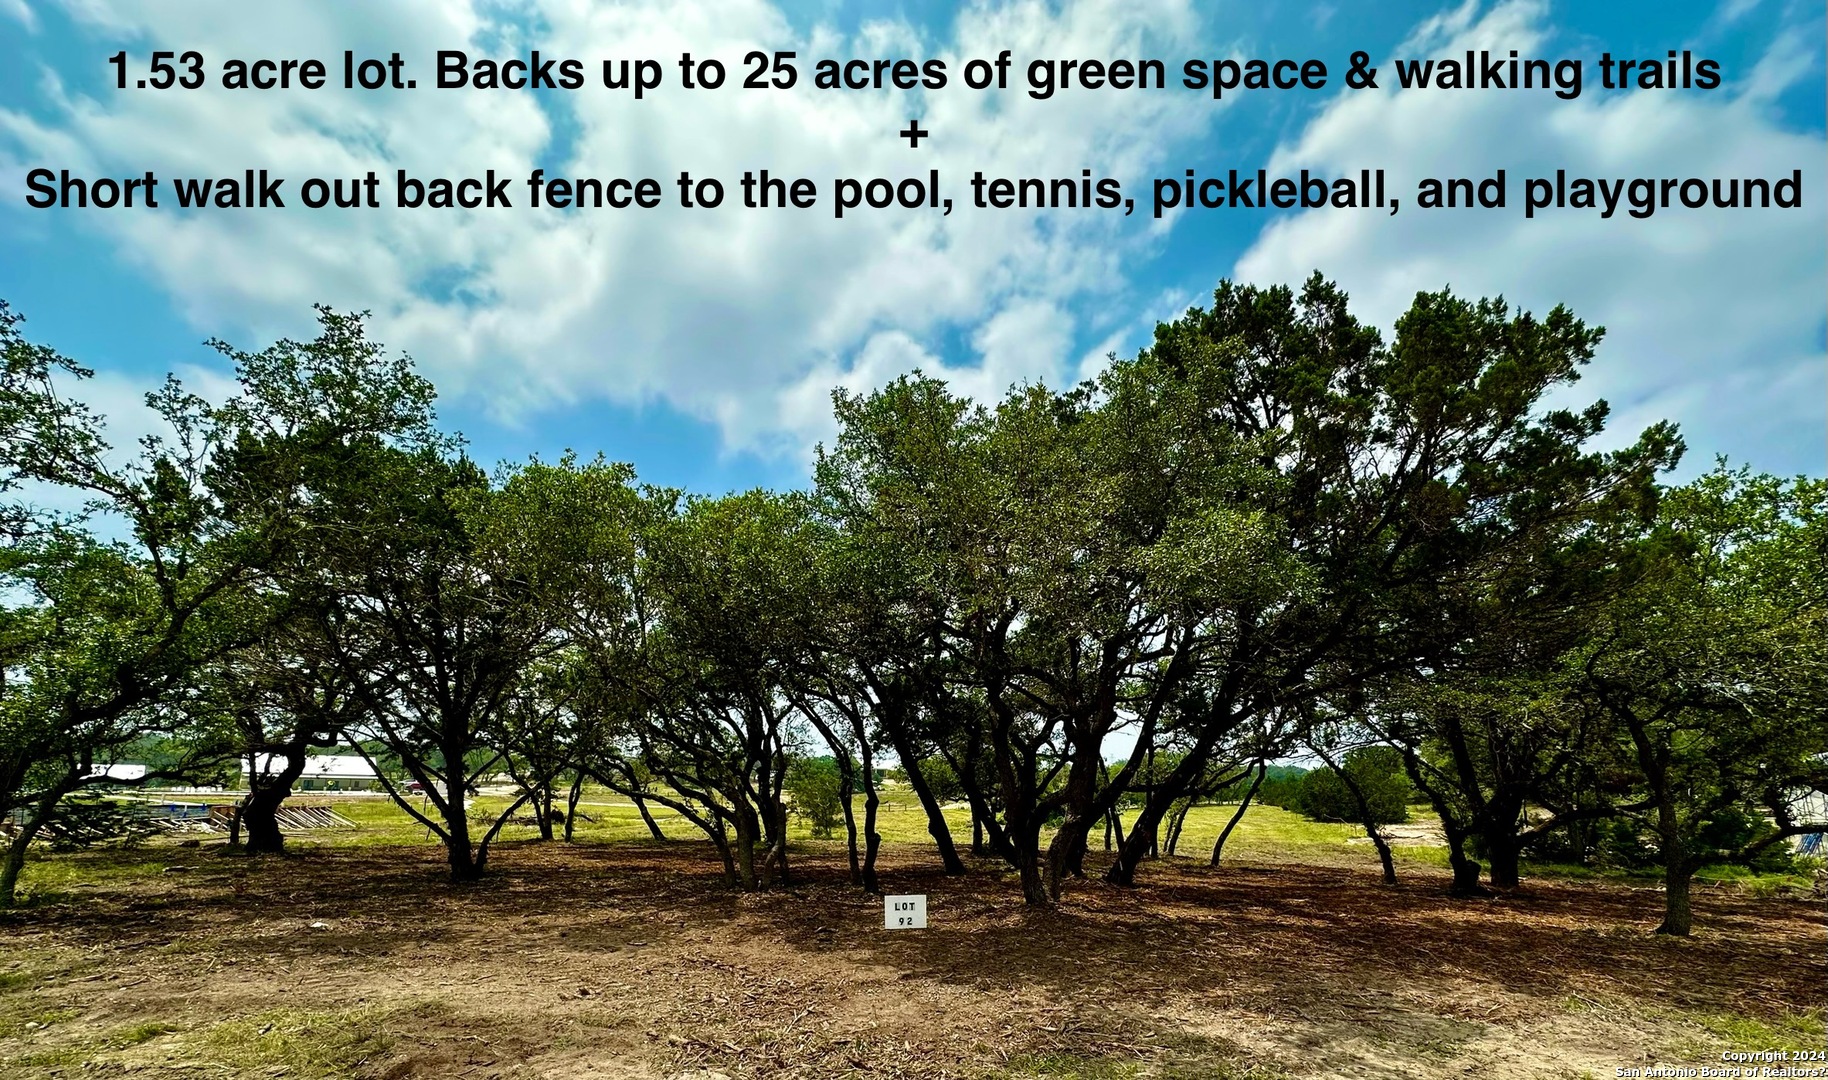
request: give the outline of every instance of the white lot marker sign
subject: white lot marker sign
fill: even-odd
[[[917,895],[893,895],[885,896],[885,930],[927,928],[927,897],[923,894]]]

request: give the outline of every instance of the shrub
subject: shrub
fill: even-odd
[[[792,799],[792,809],[809,823],[813,836],[828,839],[843,819],[842,774],[833,758],[799,758],[790,764],[785,780],[786,788]]]
[[[99,796],[77,796],[60,801],[45,829],[53,851],[65,852],[109,844],[132,846],[159,830],[147,820],[141,806]]]
[[[1301,780],[1309,771],[1298,767],[1288,766],[1272,766],[1266,773],[1264,781],[1259,787],[1254,801],[1262,804],[1293,810],[1297,807]],[[1216,801],[1225,802],[1235,802],[1240,800],[1251,784],[1248,779],[1242,779],[1220,792]]]
[[[955,771],[943,756],[933,755],[919,761],[918,766],[922,777],[937,800],[942,803],[961,802],[966,796],[964,788]]]
[[[1347,752],[1341,766],[1363,792],[1375,824],[1392,824],[1407,821],[1411,785],[1402,771],[1400,753],[1389,747],[1366,747]],[[1331,767],[1308,771],[1297,784],[1291,808],[1313,820],[1343,822],[1362,821],[1360,806],[1340,773]]]

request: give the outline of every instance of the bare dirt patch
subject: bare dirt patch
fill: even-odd
[[[1426,823],[1388,825],[1380,827],[1386,842],[1394,847],[1443,847],[1447,844],[1445,834],[1438,821],[1431,821]],[[1350,838],[1345,842],[1356,845],[1370,845],[1372,841],[1369,836]]]
[[[446,885],[436,851],[393,848],[324,849],[282,859],[245,860],[195,848],[166,852],[169,871],[140,877],[103,874],[68,900],[0,916],[0,1074],[15,1076],[633,1077],[1236,1077],[1511,1077],[1611,1075],[1617,1065],[1694,1064],[1737,1042],[1817,1033],[1828,980],[1819,905],[1711,893],[1697,900],[1697,936],[1687,941],[1653,937],[1660,896],[1605,883],[1537,882],[1495,901],[1450,901],[1441,876],[1414,872],[1392,889],[1360,869],[1282,865],[1154,864],[1134,891],[1082,881],[1055,911],[1031,911],[996,866],[947,880],[916,847],[887,851],[885,887],[930,894],[931,930],[884,933],[879,902],[846,883],[839,852],[803,853],[796,886],[748,896],[723,889],[701,844],[603,844],[509,844],[495,853],[491,879],[470,888]]]

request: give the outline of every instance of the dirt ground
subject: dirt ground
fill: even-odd
[[[704,844],[505,844],[493,854],[490,880],[462,889],[445,884],[435,849],[326,849],[254,861],[203,848],[160,849],[163,872],[112,875],[98,853],[93,881],[52,902],[0,916],[0,1076],[487,1078],[946,1077],[1613,1077],[1620,1066],[1719,1064],[1721,1050],[1819,1046],[1828,970],[1820,903],[1702,892],[1692,940],[1653,937],[1661,895],[1616,884],[1530,881],[1517,894],[1488,901],[1449,901],[1440,875],[1413,870],[1393,889],[1358,867],[1150,864],[1134,891],[1078,881],[1056,911],[1026,910],[1010,878],[988,863],[961,879],[937,874],[928,851],[897,847],[885,851],[885,887],[929,894],[929,930],[884,932],[881,903],[847,884],[839,849],[801,855],[796,886],[748,896],[721,888]]]

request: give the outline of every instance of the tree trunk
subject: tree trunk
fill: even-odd
[[[712,831],[707,830],[715,845],[722,861],[724,882],[726,886],[735,887],[740,883],[734,855],[724,819],[720,816],[715,818],[716,830]]]
[[[1169,815],[1167,834],[1164,844],[1164,850],[1167,856],[1172,857],[1176,855],[1179,841],[1186,818],[1196,800],[1190,796],[1176,806]]]
[[[1671,860],[1665,867],[1665,917],[1656,930],[1656,934],[1686,937],[1691,933],[1692,915],[1690,900],[1692,869],[1686,860]]]
[[[577,807],[581,797],[584,780],[583,774],[579,773],[574,779],[568,791],[566,811],[566,816],[563,827],[563,840],[568,843],[573,841],[574,829],[577,813]]]
[[[1382,834],[1381,829],[1375,825],[1369,825],[1366,830],[1380,858],[1383,883],[1387,885],[1397,885],[1397,878],[1394,866],[1392,849]]]
[[[543,782],[534,794],[532,800],[542,842],[549,842],[554,839],[552,810],[553,793],[551,782]]]
[[[1025,903],[1031,906],[1051,906],[1051,899],[1047,890],[1042,864],[1043,856],[1038,843],[1039,824],[1024,823],[1018,830],[1013,830],[1010,837],[1014,864],[1018,872]]]
[[[881,894],[881,888],[876,869],[876,862],[882,839],[877,828],[880,800],[872,766],[866,762],[864,766],[865,802],[864,830],[865,850],[862,868],[862,886],[869,894]]]
[[[1349,773],[1325,758],[1324,753],[1321,759],[1333,768],[1352,796],[1359,812],[1360,822],[1365,829],[1380,858],[1383,883],[1387,885],[1397,884],[1392,852],[1372,811],[1369,801],[1362,788]]]
[[[1041,856],[1038,850],[1018,853],[1018,871],[1025,902],[1028,906],[1051,907],[1052,898],[1049,893],[1040,866]]]
[[[1481,864],[1465,854],[1465,834],[1459,830],[1446,825],[1447,820],[1443,819],[1449,847],[1449,859],[1453,874],[1451,895],[1461,898],[1492,896],[1491,891],[1480,884]]]
[[[291,783],[281,775],[267,783],[254,786],[242,803],[237,816],[246,834],[246,849],[249,854],[283,854],[285,839],[277,819],[277,810],[290,793]]]
[[[1489,896],[1491,892],[1479,883],[1481,867],[1478,862],[1469,858],[1459,849],[1450,848],[1449,858],[1453,873],[1452,895],[1463,898]]]
[[[650,831],[653,840],[665,840],[666,838],[649,810],[645,799],[638,795],[632,795],[631,797],[643,820]]]
[[[759,825],[753,812],[744,807],[738,806],[735,819],[737,868],[740,887],[746,891],[758,891],[758,881],[755,854]]]
[[[1490,886],[1497,889],[1515,889],[1519,884],[1522,841],[1518,834],[1523,815],[1524,797],[1511,789],[1501,789],[1493,794],[1476,821],[1480,831],[1487,861]]]
[[[35,815],[12,839],[8,846],[4,863],[0,865],[0,908],[12,908],[16,902],[17,883],[24,864],[27,850],[42,824]]]
[[[1657,796],[1659,846],[1665,866],[1665,916],[1655,933],[1674,936],[1689,936],[1692,926],[1690,888],[1693,874],[1699,861],[1694,858],[1674,797],[1666,780],[1667,772],[1659,770],[1656,779],[1663,782],[1658,785]]]
[[[790,884],[790,877],[788,856],[787,815],[788,811],[784,802],[779,801],[778,796],[772,807],[772,817],[774,828],[768,855],[768,862],[773,868],[772,883],[784,886]]]
[[[1106,875],[1106,881],[1123,886],[1133,885],[1135,871],[1140,862],[1154,849],[1160,822],[1172,802],[1172,798],[1164,798],[1160,790],[1151,790],[1138,812],[1129,832],[1119,847],[1117,855]]]
[[[1493,893],[1479,883],[1481,864],[1466,855],[1465,846],[1469,831],[1455,815],[1455,808],[1439,789],[1425,781],[1420,760],[1413,748],[1405,748],[1403,752],[1405,769],[1414,787],[1426,795],[1438,815],[1448,847],[1449,861],[1453,876],[1449,895],[1459,898],[1488,897]]]
[[[1262,780],[1264,770],[1260,768],[1256,779],[1240,801],[1236,809],[1217,838],[1209,860],[1209,867],[1215,868],[1219,866],[1225,844],[1245,814]]]
[[[1632,714],[1627,714],[1627,720],[1642,768],[1657,807],[1657,832],[1660,852],[1665,868],[1665,916],[1656,933],[1674,936],[1688,936],[1692,927],[1690,896],[1691,881],[1698,861],[1693,858],[1687,834],[1683,828],[1669,772],[1669,752],[1657,744],[1645,723]]]
[[[1503,889],[1515,889],[1520,883],[1520,846],[1513,833],[1502,837],[1488,836],[1486,845],[1489,864],[1489,880],[1492,887]]]
[[[853,788],[851,770],[847,767],[841,776],[840,799],[846,832],[847,852],[850,880],[853,885],[862,887],[863,877],[858,842],[858,831],[852,802]]]
[[[1084,858],[1089,848],[1089,835],[1091,827],[1091,819],[1087,819],[1085,827],[1077,831],[1080,838],[1063,852],[1063,877],[1084,878]],[[1097,818],[1102,819],[1101,813]]]
[[[58,802],[73,786],[58,785],[46,791],[33,804],[22,827],[9,843],[4,862],[0,867],[0,909],[13,907],[16,902],[17,884],[25,862],[27,850],[38,833],[49,820]]]
[[[958,855],[940,804],[920,770],[918,761],[908,754],[902,752],[902,747],[897,745],[897,752],[902,758],[909,784],[925,811],[928,819],[928,831],[936,842],[945,872],[949,875],[965,874],[967,869]]]
[[[463,883],[476,881],[482,876],[483,864],[471,847],[465,801],[466,795],[463,778],[460,774],[446,784],[449,789],[444,817],[447,834],[445,838],[452,882]]]
[[[307,750],[303,742],[284,746],[285,763],[280,772],[263,779],[258,772],[250,771],[248,796],[242,800],[238,815],[238,825],[245,830],[248,854],[283,854],[285,840],[277,819],[277,811],[290,793],[306,764]]]
[[[1015,851],[1008,832],[999,822],[989,800],[971,788],[967,788],[966,793],[972,816],[974,840],[973,854],[984,857],[1000,857],[1013,866],[1016,858]]]
[[[1046,852],[1044,888],[1048,903],[1057,903],[1061,895],[1064,881],[1068,876],[1083,876],[1083,858],[1093,820],[1075,813],[1069,813],[1055,834]]]
[[[1155,748],[1152,742],[1146,749],[1146,762],[1144,768],[1144,774],[1147,780],[1144,790],[1146,800],[1152,799],[1156,793],[1157,785],[1164,778],[1158,777],[1155,768]],[[1148,858],[1154,859],[1160,856],[1159,843],[1160,817],[1157,817],[1150,830],[1149,837]],[[1168,809],[1172,809],[1172,799],[1169,800]],[[1164,812],[1161,817],[1168,816]]]

